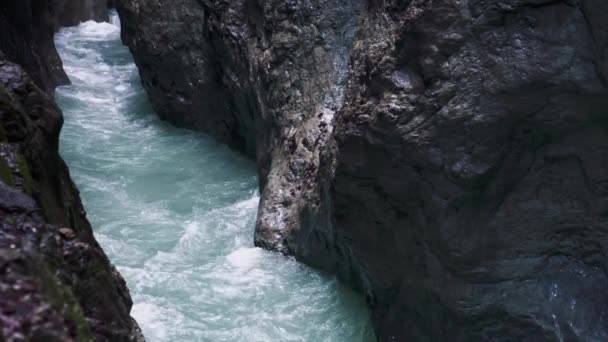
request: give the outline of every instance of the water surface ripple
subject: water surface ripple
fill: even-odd
[[[253,233],[258,200],[255,164],[204,135],[174,128],[160,121],[149,106],[130,53],[121,43],[119,24],[114,13],[112,23],[84,23],[77,27],[60,30],[56,37],[57,46],[73,84],[59,89],[56,96],[66,118],[61,140],[61,151],[79,188],[98,240],[126,279],[135,303],[131,314],[137,319],[149,341],[261,341],[354,342],[371,340],[367,313],[360,298],[339,284],[334,277],[322,274],[288,258],[253,247]]]

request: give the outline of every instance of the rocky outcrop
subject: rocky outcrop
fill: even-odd
[[[287,253],[296,244],[290,231],[300,231],[300,218],[312,203],[319,205],[320,195],[316,180],[321,163],[320,155],[333,130],[333,118],[342,101],[350,51],[363,1],[326,0],[303,4],[280,1],[261,3],[254,1],[212,1],[180,0],[178,4],[164,0],[142,1],[117,1],[117,9],[121,18],[123,41],[130,47],[140,71],[143,84],[158,115],[176,124],[206,132],[242,151],[257,158],[261,177],[262,201],[256,240],[258,244]]]
[[[162,1],[152,0],[141,6],[137,3],[117,3],[121,16],[123,40],[135,51],[134,58],[141,71],[142,83],[148,92],[151,103],[159,115],[177,125],[209,132],[219,139],[238,149],[245,150],[248,146],[245,136],[247,131],[254,132],[240,126],[253,124],[253,117],[243,118],[242,123],[237,120],[237,115],[227,93],[221,85],[222,76],[219,69],[220,59],[212,53],[209,38],[204,31],[202,22],[207,14],[196,0],[180,0],[171,2],[169,6],[163,6]]]
[[[137,324],[129,315],[132,303],[124,280],[112,265],[95,239],[78,194],[65,164],[58,153],[59,135],[63,120],[60,111],[48,93],[64,73],[52,43],[54,28],[46,2],[24,2],[0,4],[0,271],[0,341],[143,341]],[[32,73],[32,78],[24,69]]]
[[[165,0],[117,0],[117,5],[123,24],[123,39],[135,55],[145,86],[161,116],[185,126],[205,131],[257,156],[262,194],[255,244],[296,256],[300,260],[335,272],[365,293],[379,341],[602,341],[608,339],[608,295],[602,290],[608,283],[608,198],[606,173],[608,149],[608,26],[601,19],[608,9],[605,1],[506,0],[501,2],[440,0],[428,1],[259,1],[181,0],[178,7]]]
[[[58,139],[62,121],[61,113],[50,97],[34,84],[19,66],[0,57],[0,293],[0,334],[6,341],[19,340],[20,336],[26,340],[65,341],[75,340],[136,341],[142,339],[137,325],[129,315],[132,302],[124,280],[111,264],[96,241],[81,204],[78,192],[71,180],[66,166],[58,154]]]
[[[108,18],[106,0],[88,0],[84,1],[64,0],[40,1],[26,0],[18,1],[3,1],[0,5],[0,50],[4,52],[7,59],[22,66],[39,86],[48,93],[52,93],[56,86],[69,83],[69,79],[63,70],[62,63],[55,48],[53,37],[55,32],[61,27],[75,25],[80,22],[92,19],[102,21]]]

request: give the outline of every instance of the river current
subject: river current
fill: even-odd
[[[253,247],[253,234],[259,198],[255,164],[205,135],[175,128],[159,120],[149,105],[132,57],[120,40],[120,25],[114,12],[110,23],[86,22],[77,27],[62,29],[56,36],[56,44],[73,85],[59,88],[55,96],[66,117],[61,139],[61,151],[79,188],[97,239],[127,281],[134,301],[132,314],[139,323],[148,341],[247,341],[365,342],[373,340],[365,305],[360,297],[336,281],[335,277],[321,273],[284,256]]]

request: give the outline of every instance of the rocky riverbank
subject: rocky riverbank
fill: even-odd
[[[204,131],[258,159],[262,195],[255,240],[258,245],[293,255],[304,262],[334,271],[366,294],[379,341],[440,340],[602,341],[608,338],[608,295],[602,290],[608,282],[608,179],[605,171],[608,166],[608,27],[602,19],[608,8],[602,0],[570,2],[510,0],[498,3],[481,1],[299,1],[151,0],[118,0],[116,4],[123,23],[123,39],[133,52],[152,102],[160,116],[178,125]]]
[[[53,42],[53,35],[58,28],[90,19],[102,20],[108,17],[105,1],[72,2],[68,1],[37,2],[33,1],[20,1],[0,4],[0,340],[13,341],[25,340],[30,341],[139,341],[143,340],[137,324],[129,315],[132,302],[124,280],[111,264],[95,239],[78,194],[65,164],[58,153],[58,141],[63,118],[52,97],[54,87],[69,81],[63,70]]]

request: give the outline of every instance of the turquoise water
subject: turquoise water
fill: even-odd
[[[114,14],[112,23],[84,23],[77,27],[62,30],[56,37],[57,45],[73,85],[57,89],[57,100],[66,117],[61,139],[61,151],[79,188],[98,240],[126,279],[134,301],[132,315],[137,319],[149,341],[308,341],[355,342],[372,340],[365,306],[359,297],[339,284],[334,277],[322,274],[283,256],[253,247],[253,234],[258,202],[256,170],[253,162],[233,152],[204,135],[174,128],[160,121],[151,110],[140,84],[137,70],[127,48],[121,45],[119,24]]]

